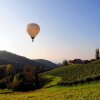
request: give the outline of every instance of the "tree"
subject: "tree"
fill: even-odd
[[[14,77],[12,84],[12,88],[11,86],[12,90],[18,90],[16,91],[24,90],[22,88],[24,87],[21,86],[24,80],[24,78],[23,73],[17,73]]]
[[[63,66],[67,66],[68,65],[68,61],[67,60],[63,60],[62,65]]]
[[[5,71],[6,67],[7,66],[1,65],[0,68],[0,79],[1,81],[4,77],[5,79],[6,73],[6,69]]]
[[[99,49],[96,49],[95,54],[96,59],[99,59]]]
[[[7,88],[9,88],[11,87],[11,82],[13,81],[14,75],[14,69],[12,65],[10,64],[8,64],[6,68],[6,78],[5,76],[6,80],[7,84],[6,82]]]
[[[34,77],[33,68],[31,66],[25,65],[23,72],[24,75],[28,81],[33,82],[34,81]]]
[[[6,68],[6,75],[9,75],[13,73],[14,69],[12,65],[10,64],[8,64]]]
[[[39,88],[43,86],[43,79],[39,77],[41,76],[38,75],[40,71],[40,67],[37,66],[33,67],[35,66],[25,65],[24,70],[23,68],[23,72],[19,73],[17,73],[14,77],[12,84],[12,88],[13,90],[22,91],[26,91],[33,90]]]
[[[36,88],[40,88],[40,82],[41,84],[39,74],[40,70],[40,66],[34,66],[33,68],[35,79],[35,84]]]
[[[23,72],[21,73],[17,73],[14,77],[14,79],[12,83],[12,89],[15,91],[27,91],[36,89],[34,84],[36,83],[32,80],[29,80],[25,75]]]

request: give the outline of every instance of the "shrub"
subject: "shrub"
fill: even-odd
[[[67,66],[68,65],[68,61],[66,60],[65,59],[62,63],[62,66]]]

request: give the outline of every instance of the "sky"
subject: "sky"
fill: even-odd
[[[100,47],[100,0],[8,0],[0,0],[0,50],[4,50],[33,59],[45,59],[50,60],[57,63],[61,62],[65,59],[69,60],[72,59],[78,58],[83,59],[93,59],[95,56],[95,49]],[[26,25],[30,23],[37,23],[40,27],[40,31],[36,38],[35,38],[34,42],[32,42],[30,36],[27,34],[26,29]]]

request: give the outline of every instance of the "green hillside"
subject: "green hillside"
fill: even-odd
[[[98,60],[96,60],[89,63],[90,64],[100,64],[100,59]]]
[[[21,99],[28,100],[99,100],[100,98],[100,81],[96,81],[100,79],[100,64],[95,62],[99,62],[100,60],[96,61],[95,61],[88,64],[78,65],[71,65],[56,69],[40,74],[40,76],[43,76],[46,81],[45,85],[40,89],[32,91],[26,92],[14,92],[11,90],[6,90],[8,89],[2,90],[0,90],[0,100],[23,100]],[[67,86],[63,86],[66,85],[75,84],[75,82],[79,82],[78,84],[80,85]],[[83,82],[84,84],[79,84]],[[59,83],[60,85],[57,84]]]
[[[100,80],[100,62],[99,64],[100,60],[97,60],[88,64],[81,64],[75,65],[71,65],[56,69],[52,70],[42,74],[43,75],[45,76],[49,75],[58,76],[58,77],[62,78],[60,82],[59,83],[59,84],[64,85],[70,85],[82,83],[94,81]]]
[[[0,100],[100,100],[100,82],[98,82],[100,81],[88,84],[81,85],[69,87],[60,86],[56,86],[47,88],[43,88],[35,91],[25,92],[15,92],[9,91],[9,92],[8,94],[7,90],[0,90]]]

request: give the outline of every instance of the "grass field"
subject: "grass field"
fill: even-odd
[[[39,75],[45,76],[43,77],[48,80],[44,86],[40,89],[28,92],[14,92],[11,90],[3,89],[5,90],[0,90],[0,100],[100,100],[100,81],[96,81],[88,83],[81,84],[69,86],[57,85],[63,79],[65,79],[64,82],[69,81],[67,80],[71,79],[75,80],[75,78],[79,78],[79,77],[83,79],[84,78],[88,76],[99,75],[100,75],[100,60],[99,60],[94,63],[83,65],[78,65],[68,66],[61,68],[56,69]],[[67,77],[68,76],[70,77]]]
[[[87,84],[87,83],[83,85],[74,86],[68,87],[60,86],[56,86],[56,82],[60,80],[61,79],[57,77],[52,79],[54,80],[47,85],[41,89],[35,90],[36,91],[24,92],[12,92],[11,90],[7,91],[9,90],[0,90],[0,93],[3,93],[1,94],[0,95],[0,100],[100,100],[100,81],[96,82],[94,82]],[[52,76],[47,76],[50,77]]]

